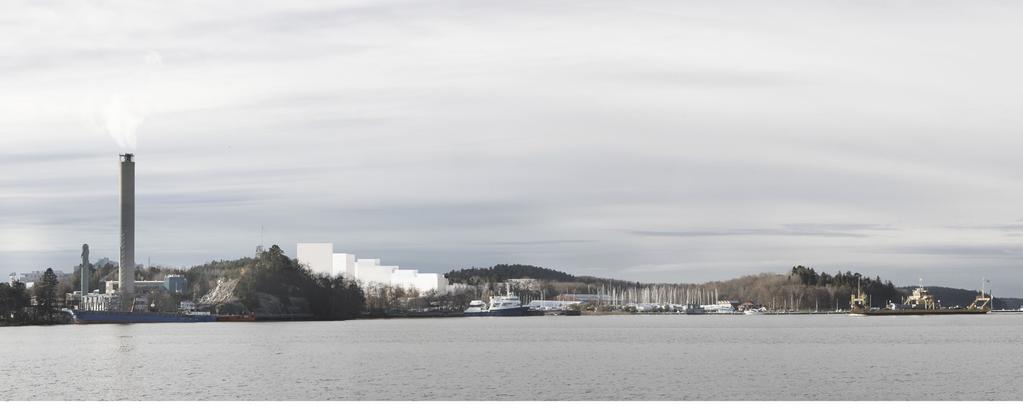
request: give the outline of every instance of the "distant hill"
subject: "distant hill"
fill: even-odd
[[[610,295],[622,302],[672,302],[695,301],[701,303],[722,299],[750,302],[776,308],[829,310],[848,308],[850,296],[858,289],[863,291],[875,306],[882,306],[890,302],[900,302],[912,292],[912,287],[897,287],[889,281],[884,281],[878,276],[871,277],[848,271],[831,274],[802,266],[795,266],[786,274],[767,273],[704,283],[645,283],[587,276],[577,276],[566,272],[532,265],[516,264],[499,264],[489,267],[454,270],[445,274],[451,283],[460,283],[493,288],[494,284],[513,279],[529,278],[541,281],[542,292],[535,292],[536,296],[550,297],[562,293],[593,293]],[[966,306],[973,302],[977,291],[944,287],[927,287],[946,306]],[[996,297],[994,308],[1019,308],[1023,299]]]
[[[501,282],[511,279],[529,278],[546,281],[570,282],[575,281],[576,277],[565,272],[531,265],[513,264],[500,264],[485,268],[471,268],[449,271],[445,275],[450,283],[458,283],[475,284],[489,282]]]

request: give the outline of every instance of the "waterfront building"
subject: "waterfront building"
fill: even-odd
[[[167,275],[164,280],[164,287],[168,292],[176,294],[181,294],[185,292],[187,283],[185,277],[182,275]]]
[[[133,282],[134,288],[136,294],[146,294],[155,292],[166,291],[165,284],[164,280],[152,281],[141,281],[137,280]]]
[[[136,280],[134,283],[134,287],[135,293],[145,294],[150,293],[164,291],[169,291],[174,292],[169,289],[169,285],[166,280],[160,280],[148,281]],[[109,280],[105,282],[105,293],[111,293],[118,292],[120,283],[118,280]],[[171,277],[178,277],[173,279],[171,284],[175,284],[175,287],[180,287],[181,291],[179,292],[184,292],[184,277],[179,275],[175,275]]]
[[[422,292],[425,292],[433,290],[442,294],[448,292],[448,280],[443,274],[437,273],[419,273],[415,281],[416,288]]]
[[[335,278],[340,276],[356,279],[367,285],[390,285],[399,286],[409,290],[414,289],[421,293],[432,291],[443,293],[448,291],[448,280],[443,274],[435,273],[421,273],[415,269],[402,269],[397,266],[384,265],[379,258],[357,258],[354,254],[342,253],[333,253],[333,243],[297,243],[296,256],[299,263],[306,266],[315,273],[325,274]]]
[[[333,268],[333,243],[298,243],[296,251],[296,256],[301,263],[309,267],[312,272],[320,274],[332,274]]]
[[[114,292],[105,294],[91,293],[82,296],[79,305],[79,309],[90,311],[119,311],[121,303],[119,294],[115,291]]]
[[[354,255],[345,253],[334,253],[332,257],[332,265],[331,276],[343,276],[354,277],[355,273],[355,263],[356,259]]]
[[[447,280],[443,275],[436,273],[419,273],[418,270],[405,270],[399,269],[392,272],[391,285],[399,286],[405,289],[416,289],[421,293],[425,293],[432,290],[441,293],[447,292]]]
[[[398,270],[398,266],[387,266],[381,265],[381,259],[357,259],[355,263],[356,272],[355,277],[364,283],[369,284],[392,284],[392,276],[394,272]]]
[[[8,278],[10,283],[21,282],[26,284],[40,281],[45,272],[45,271],[38,270],[25,273],[20,273],[14,272],[10,273]],[[60,270],[53,270],[55,276],[57,277],[58,281],[64,281],[70,279],[71,276]]]

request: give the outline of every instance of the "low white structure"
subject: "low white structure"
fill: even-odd
[[[333,270],[333,243],[298,243],[296,252],[299,262],[309,267],[315,273],[332,274]]]
[[[433,291],[444,293],[448,290],[447,279],[442,274],[434,273],[420,273],[414,269],[401,269],[396,266],[382,265],[381,260],[377,258],[358,258],[354,255],[345,253],[333,253],[333,243],[298,243],[296,251],[296,256],[299,262],[307,266],[314,272],[328,274],[334,277],[342,276],[348,278],[358,279],[364,284],[394,285],[409,289],[414,289],[422,293]]]
[[[426,292],[432,290],[434,290],[439,293],[443,293],[447,292],[448,286],[447,279],[443,274],[435,273],[419,273],[415,281],[416,288],[422,292]]]
[[[354,277],[356,272],[355,265],[356,258],[353,254],[339,253],[333,253],[332,267],[331,276],[341,276]]]
[[[416,280],[419,274],[417,270],[406,270],[398,269],[393,272],[391,276],[391,285],[399,286],[405,289],[413,289],[418,288],[416,285]]]
[[[391,278],[394,272],[398,270],[398,266],[389,266],[381,265],[380,259],[357,259],[355,265],[356,270],[355,277],[365,283],[370,284],[392,284]]]

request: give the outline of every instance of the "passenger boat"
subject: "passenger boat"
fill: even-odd
[[[526,316],[529,310],[529,306],[523,306],[519,297],[511,294],[509,286],[506,296],[490,296],[489,305],[485,305],[481,300],[474,300],[470,302],[469,306],[463,313],[464,316]]]
[[[487,307],[486,303],[481,300],[472,300],[467,309],[462,313],[466,316],[483,316],[487,315]]]

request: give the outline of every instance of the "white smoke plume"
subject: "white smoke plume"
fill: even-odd
[[[103,129],[103,131],[116,141],[120,148],[124,150],[133,150],[137,148],[137,132],[148,114],[144,104],[129,96],[115,94],[108,97],[105,102],[99,105],[96,123]]]
[[[162,57],[156,51],[150,51],[144,56],[141,68],[129,72],[121,79],[115,80],[110,88],[114,91],[92,96],[87,101],[85,106],[86,118],[91,127],[98,133],[106,135],[113,139],[122,150],[133,151],[137,148],[139,129],[150,114],[151,104],[154,100],[152,89],[154,75],[163,65]]]

